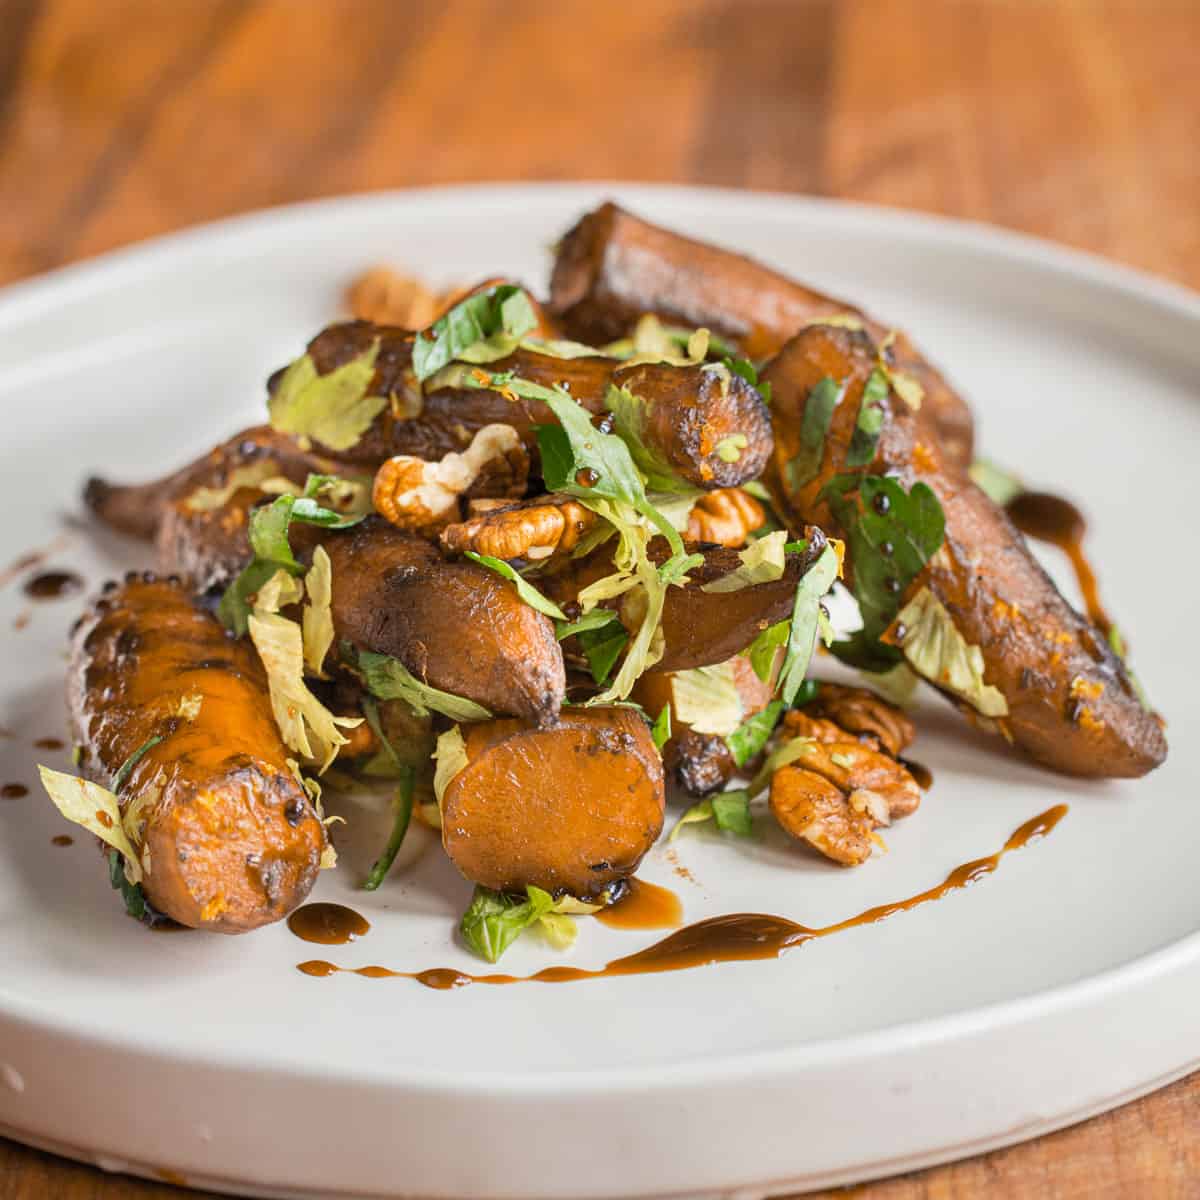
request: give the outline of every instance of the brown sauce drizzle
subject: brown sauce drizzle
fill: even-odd
[[[50,751],[58,751],[64,749],[65,745],[64,741],[56,737],[45,737],[37,739],[34,743],[34,746],[39,749]]]
[[[23,586],[24,593],[35,600],[53,600],[76,593],[84,587],[84,579],[73,571],[48,571],[36,575],[27,580]]]
[[[311,903],[302,906],[290,914],[287,924],[293,934],[305,941],[325,945],[336,945],[345,944],[366,934],[370,928],[369,922],[353,909],[335,903]]]
[[[856,927],[875,923],[897,913],[912,910],[980,880],[997,869],[1004,855],[1050,833],[1067,813],[1067,805],[1058,805],[1018,827],[998,853],[960,865],[939,885],[904,900],[878,906],[827,927],[811,928],[778,916],[743,913],[711,918],[685,927],[641,951],[616,959],[597,971],[554,965],[525,978],[502,974],[472,975],[443,967],[410,973],[377,966],[344,968],[323,960],[311,960],[297,965],[305,975],[325,977],[338,973],[350,973],[369,978],[408,978],[435,989],[443,990],[473,984],[505,984],[521,982],[568,982],[596,978],[646,974],[680,970],[717,963],[777,958],[791,948]]]
[[[52,837],[51,842],[54,846],[63,847],[73,845],[74,839],[69,835],[61,834]]]
[[[24,610],[15,617],[13,621],[13,630],[19,632],[27,627],[31,619],[32,615],[29,610]]]
[[[934,779],[932,771],[922,763],[905,758],[899,758],[900,763],[905,767],[921,789],[927,792],[933,785]]]
[[[1024,536],[1056,546],[1067,555],[1076,576],[1088,618],[1107,639],[1114,625],[1100,602],[1097,578],[1082,546],[1088,526],[1085,517],[1073,503],[1063,497],[1041,492],[1021,492],[1006,504],[1006,513]]]
[[[28,795],[29,788],[24,784],[12,782],[14,783],[7,783],[0,787],[0,798],[9,799],[17,799]]]
[[[675,929],[683,924],[683,909],[679,897],[667,888],[632,877],[625,895],[613,905],[594,913],[595,920],[609,927],[630,930]]]
[[[28,552],[22,555],[0,571],[0,587],[6,586],[23,573],[41,565],[54,554],[68,547],[72,540],[70,535],[62,534],[46,547]]]

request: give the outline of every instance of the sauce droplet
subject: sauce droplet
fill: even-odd
[[[576,472],[575,481],[579,486],[587,488],[594,487],[601,477],[593,468],[585,467]]]
[[[791,948],[856,927],[875,923],[901,912],[909,911],[976,882],[995,871],[1006,854],[1050,833],[1067,813],[1068,806],[1059,804],[1018,827],[998,853],[957,866],[939,885],[900,901],[876,906],[843,921],[816,929],[770,914],[739,913],[716,917],[685,926],[641,951],[612,961],[598,970],[553,965],[525,978],[502,974],[472,975],[444,967],[409,973],[376,965],[345,969],[322,959],[298,964],[299,971],[317,977],[347,972],[369,978],[410,978],[430,988],[442,990],[472,983],[495,985],[522,982],[552,983],[683,970],[716,963],[777,958]]]
[[[596,921],[613,928],[632,930],[672,929],[683,925],[683,911],[681,902],[676,894],[667,888],[632,877],[625,895],[613,904],[594,914]]]
[[[61,834],[52,837],[51,842],[54,846],[63,847],[73,845],[74,839],[69,835]]]
[[[890,500],[886,493],[882,492],[878,492],[874,497],[872,502],[873,506],[877,513],[884,515],[890,511]]]
[[[64,749],[65,743],[60,739],[56,737],[45,737],[36,740],[33,745],[39,749],[50,751],[56,751]]]
[[[8,783],[0,787],[0,798],[9,799],[16,799],[28,795],[28,786],[18,783]]]
[[[353,909],[334,903],[309,903],[295,910],[288,918],[288,927],[294,935],[308,942],[326,945],[337,945],[347,943],[365,935],[370,929],[370,923]]]
[[[1056,546],[1066,554],[1071,564],[1084,600],[1085,610],[1089,620],[1107,637],[1112,633],[1113,623],[1100,602],[1097,578],[1083,547],[1087,526],[1085,517],[1071,501],[1051,493],[1022,492],[1009,501],[1005,511],[1021,533],[1028,537]]]
[[[60,598],[80,591],[84,585],[82,577],[71,571],[47,571],[34,576],[25,582],[23,590],[29,597],[39,600],[50,600]]]

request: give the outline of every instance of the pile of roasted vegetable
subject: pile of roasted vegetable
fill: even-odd
[[[42,769],[47,790],[61,810],[105,841],[113,880],[136,915],[239,933],[282,917],[306,897],[320,868],[335,863],[321,791],[362,777],[395,781],[394,829],[365,885],[379,886],[414,818],[438,827],[447,856],[477,890],[462,925],[468,943],[491,958],[519,928],[614,902],[663,828],[667,782],[694,798],[681,819],[744,834],[761,796],[787,833],[842,865],[869,858],[881,827],[917,809],[921,789],[900,756],[914,734],[906,715],[876,692],[807,678],[816,645],[894,688],[923,678],[970,718],[1050,768],[1086,776],[1140,776],[1165,758],[1165,738],[1116,650],[1061,598],[999,506],[971,480],[972,418],[963,400],[902,334],[742,257],[680,237],[607,204],[584,218],[560,243],[546,307],[515,283],[493,279],[451,298],[381,271],[360,282],[351,299],[359,319],[327,328],[268,382],[269,424],[243,431],[171,477],[137,487],[90,481],[86,503],[107,525],[156,543],[159,570],[107,585],[74,629],[68,701],[81,779]],[[836,586],[854,595],[862,627],[835,632],[822,600]]]

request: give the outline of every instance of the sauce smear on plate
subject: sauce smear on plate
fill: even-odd
[[[744,913],[715,917],[686,926],[641,951],[616,959],[597,971],[556,965],[524,977],[496,973],[476,975],[442,967],[413,973],[378,966],[344,968],[323,960],[312,960],[298,964],[299,971],[310,976],[325,977],[338,973],[350,973],[369,978],[408,978],[440,991],[473,983],[502,984],[525,982],[560,982],[681,970],[713,963],[777,958],[789,949],[854,927],[871,924],[939,899],[994,872],[1004,855],[1050,833],[1067,813],[1067,805],[1057,805],[1022,825],[1013,833],[999,852],[958,866],[941,884],[909,898],[872,908],[846,920],[824,927],[812,928],[778,916]]]

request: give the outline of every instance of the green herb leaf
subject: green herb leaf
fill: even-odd
[[[760,383],[759,372],[753,362],[746,358],[727,355],[720,360],[726,368],[733,374],[739,376],[758,391],[765,404],[770,405],[772,396],[772,386],[769,381]],[[712,346],[713,350],[717,350],[716,346]]]
[[[838,475],[822,491],[846,536],[848,556],[854,568],[854,592],[864,625],[851,639],[833,644],[832,650],[844,661],[865,670],[888,670],[900,660],[900,652],[878,640],[895,618],[905,591],[941,546],[944,538],[945,517],[939,501],[928,485],[917,481],[907,493],[900,482],[889,477]]]
[[[127,781],[129,776],[137,764],[149,750],[164,740],[164,736],[156,735],[149,738],[136,749],[121,765],[112,777],[110,789],[113,793],[118,793]]]
[[[559,642],[570,636],[602,628],[614,622],[619,622],[618,614],[609,609],[595,608],[575,621],[559,620],[556,624],[556,636]]]
[[[516,285],[504,284],[466,297],[414,340],[412,363],[416,378],[422,382],[453,361],[471,356],[471,352],[497,335],[508,335],[513,343],[492,357],[500,357],[514,349],[518,339],[538,324],[527,294]],[[476,353],[474,361],[489,361],[480,358]]]
[[[877,367],[872,372],[865,385],[861,399],[855,429],[846,457],[846,465],[850,467],[867,466],[873,461],[883,424],[885,411],[883,405],[889,391],[889,381],[886,372]]]
[[[217,608],[218,618],[239,637],[247,633],[252,597],[280,568],[292,575],[300,575],[305,570],[294,556],[289,543],[289,528],[293,521],[334,529],[343,529],[356,525],[365,518],[365,512],[342,513],[321,504],[314,497],[322,490],[343,480],[327,475],[309,475],[303,495],[298,497],[290,494],[281,495],[269,504],[254,509],[249,518],[248,537],[254,557],[227,588]]]
[[[364,890],[373,891],[379,887],[390,870],[406,836],[410,824],[413,807],[414,787],[414,772],[411,767],[400,767],[402,772],[393,801],[393,827],[388,841],[383,851],[372,867],[363,885]],[[384,738],[384,746],[389,745]]]
[[[473,898],[460,923],[460,930],[467,945],[473,952],[490,963],[496,963],[508,947],[526,930],[554,909],[554,901],[550,894],[539,888],[529,885],[525,900],[477,886]]]
[[[844,394],[845,386],[826,376],[810,389],[806,402],[800,430],[800,450],[785,466],[788,489],[794,492],[817,476],[823,457],[825,440],[835,411]]]
[[[532,608],[557,621],[564,621],[568,619],[559,607],[543,595],[517,572],[509,563],[489,555],[482,555],[472,551],[465,551],[466,557],[493,571],[514,584],[521,600]]]
[[[790,630],[790,620],[784,620],[763,630],[742,653],[749,657],[752,666],[758,678],[764,682],[769,680],[778,649],[786,644]]]
[[[578,636],[579,645],[587,660],[593,680],[597,685],[602,685],[608,679],[613,667],[630,640],[628,632],[618,620],[615,624],[607,623],[602,627],[581,632]]]
[[[745,721],[725,739],[735,763],[739,769],[758,755],[765,746],[776,726],[785,707],[783,701],[773,701],[763,709]]]
[[[813,679],[805,679],[794,697],[791,708],[801,708],[812,702],[819,695],[821,686],[820,681]]]
[[[388,402],[386,395],[367,395],[375,374],[375,362],[381,345],[377,337],[365,351],[350,361],[323,375],[318,374],[313,358],[307,352],[286,369],[269,401],[269,422],[276,431],[316,440],[331,450],[344,451],[355,446]]]
[[[484,707],[469,699],[444,692],[420,681],[398,660],[389,656],[367,651],[358,651],[356,661],[357,668],[362,673],[368,692],[381,700],[398,699],[405,701],[418,716],[427,716],[431,709],[457,721],[476,721],[489,719],[492,714]]]
[[[719,831],[732,833],[742,837],[751,836],[753,832],[752,819],[749,806],[749,793],[743,789],[719,793],[711,797],[711,805],[715,822]]]
[[[828,544],[818,559],[801,578],[797,586],[785,656],[779,679],[780,693],[788,707],[792,704],[804,679],[814,649],[818,626],[821,599],[829,590],[837,576],[838,563],[836,549]]]
[[[651,735],[657,749],[661,752],[664,745],[671,738],[672,730],[671,707],[669,703],[664,705],[659,715],[651,727]]]
[[[147,907],[143,890],[140,884],[131,883],[126,877],[123,864],[123,857],[116,849],[108,849],[107,854],[111,887],[120,892],[128,915],[140,920],[145,919]]]

